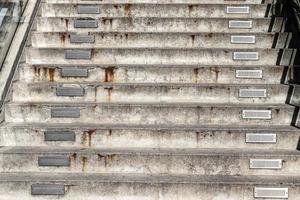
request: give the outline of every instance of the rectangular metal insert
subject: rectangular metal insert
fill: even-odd
[[[272,117],[272,111],[270,110],[243,110],[242,113],[242,118],[245,119],[271,119]]]
[[[71,34],[70,37],[70,43],[94,43],[95,41],[95,36],[93,35],[77,35]]]
[[[84,96],[85,91],[84,88],[74,87],[57,87],[56,90],[56,95],[58,96],[71,97],[75,97]]]
[[[65,67],[61,69],[61,77],[88,77],[88,69],[77,68],[71,67]]]
[[[234,44],[255,44],[256,42],[256,36],[250,36],[252,35],[248,36],[234,35],[232,35],[231,38],[231,43]]]
[[[239,97],[244,98],[266,98],[267,96],[267,90],[265,89],[239,89]]]
[[[74,132],[72,131],[45,131],[44,134],[44,140],[47,141],[51,142],[56,141],[70,141],[74,142],[75,141],[75,137],[76,137]]]
[[[252,23],[251,19],[250,21],[234,20],[230,20],[229,23],[229,28],[236,29],[251,29],[252,27]]]
[[[282,160],[278,159],[250,159],[250,169],[281,169],[282,167]]]
[[[80,14],[99,14],[100,12],[100,8],[98,6],[94,5],[78,5],[77,9],[77,13]]]
[[[76,108],[52,108],[51,111],[51,117],[54,118],[80,118],[80,109]]]
[[[74,28],[97,28],[98,26],[98,21],[94,19],[75,19],[74,22]]]
[[[277,141],[277,136],[276,134],[264,133],[247,133],[246,136],[246,143],[276,143]]]
[[[38,166],[45,167],[69,167],[70,165],[70,160],[68,156],[42,156],[38,157]]]
[[[233,52],[233,60],[236,61],[255,61],[259,60],[259,53],[257,52]]]
[[[248,6],[227,6],[226,9],[226,13],[229,14],[249,14],[250,12],[250,7]]]
[[[263,76],[263,71],[261,70],[236,70],[236,78],[249,79],[261,79]]]
[[[31,186],[31,195],[64,195],[65,193],[65,186],[61,184],[34,184],[32,185]]]
[[[288,188],[271,188],[255,187],[254,192],[254,197],[257,198],[269,198],[284,199],[288,199],[289,195],[289,193]]]
[[[66,50],[65,53],[65,59],[77,59],[90,60],[91,58],[91,50]]]

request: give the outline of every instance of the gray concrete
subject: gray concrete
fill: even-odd
[[[281,50],[289,45],[291,34],[281,32],[284,25],[282,18],[276,18],[273,25],[270,14],[269,0],[236,0],[232,1],[214,0],[106,0],[99,1],[82,0],[45,0],[37,17],[16,75],[4,114],[4,121],[0,127],[0,200],[33,200],[37,199],[96,200],[182,200],[253,200],[258,187],[278,188],[287,189],[289,199],[297,200],[300,195],[299,146],[300,130],[292,125],[297,122],[294,106],[288,105],[290,99],[295,103],[299,95],[287,85],[290,72],[288,68],[292,61],[296,51],[291,49]],[[249,14],[228,14],[225,10],[228,5],[249,5]],[[265,166],[277,162],[281,164],[278,168],[254,169],[253,159]],[[262,89],[257,97],[253,96],[246,89]],[[237,60],[234,56],[244,57],[246,51],[250,58]],[[244,24],[244,28],[229,27],[233,24]],[[233,39],[238,42],[242,40],[248,44],[233,43]],[[93,10],[83,11],[87,4]],[[248,138],[258,138],[253,143]],[[86,51],[86,57],[78,51]],[[240,97],[241,88],[245,97]],[[246,110],[249,114],[249,118],[245,118]],[[251,110],[254,119],[250,119]],[[296,98],[290,98],[292,93]]]
[[[275,35],[274,33],[247,33],[249,34],[241,33],[232,34],[218,33],[189,33],[191,34],[185,33],[92,33],[88,35],[86,34],[66,33],[46,33],[34,32],[31,38],[32,46],[39,49],[48,48],[143,48],[141,47],[156,48],[160,47],[163,48],[225,48],[238,49],[261,48],[271,48],[273,44]],[[255,44],[237,44],[231,42],[231,36],[255,36]],[[71,35],[82,36],[94,37],[94,41],[89,43],[75,43],[71,42]],[[288,33],[280,33],[276,48],[285,48],[285,42],[288,36]],[[220,46],[216,45],[220,43]]]
[[[209,84],[194,84],[190,85],[186,84],[120,84],[109,83],[107,84],[89,83],[88,85],[84,84],[47,84],[39,83],[26,85],[25,83],[20,82],[15,85],[14,83],[12,100],[18,102],[28,102],[32,101],[47,102],[115,102],[143,102],[178,103],[182,102],[199,103],[216,103],[254,104],[284,104],[287,100],[289,87],[285,85],[279,85],[237,84],[233,85]],[[244,89],[266,89],[266,97],[252,98],[254,97],[240,97],[240,91]],[[62,88],[67,88],[69,93],[62,93]]]
[[[35,173],[34,175],[23,174],[23,175],[16,174],[2,175],[0,180],[6,180],[6,182],[1,182],[0,192],[4,191],[5,195],[0,197],[1,200],[17,200],[21,198],[27,200],[31,200],[30,191],[31,184],[38,182],[46,183],[52,181],[66,184],[66,192],[65,196],[55,197],[37,196],[33,199],[43,200],[57,198],[67,200],[81,200],[81,195],[85,193],[85,199],[92,200],[105,200],[113,198],[117,200],[138,198],[144,200],[157,200],[158,198],[163,200],[184,199],[213,200],[221,200],[225,199],[232,200],[253,200],[253,192],[256,185],[276,188],[281,187],[289,187],[289,199],[296,200],[300,194],[299,183],[299,178],[293,177],[284,177],[248,176],[188,176],[190,177],[175,176],[171,177],[167,176],[143,176],[105,175],[92,175],[78,176],[78,174],[54,174],[51,176],[43,175]],[[291,179],[295,182],[296,186],[291,185]],[[106,191],[113,191],[112,195]],[[8,189],[11,193],[7,193]]]
[[[200,83],[206,83],[235,84],[239,83],[244,84],[280,84],[283,74],[284,66],[263,66],[259,67],[253,66],[246,66],[244,65],[240,67],[235,65],[231,66],[198,66],[178,65],[171,66],[159,65],[153,66],[149,65],[139,66],[104,66],[100,67],[96,65],[92,66],[82,66],[82,69],[88,69],[88,77],[62,77],[61,74],[62,67],[56,66],[45,65],[41,66],[33,66],[23,65],[19,66],[19,80],[22,82],[30,82],[34,83],[47,82],[76,83],[85,83],[96,82],[101,83],[105,82],[124,83]],[[257,79],[241,78],[236,78],[236,70],[262,70],[262,78]],[[77,68],[73,65],[70,65],[71,68]]]
[[[80,118],[63,118],[63,123],[89,123],[128,124],[134,125],[139,124],[149,125],[150,124],[173,125],[179,124],[184,125],[197,125],[201,124],[206,125],[253,125],[258,123],[262,125],[291,125],[294,110],[294,106],[282,105],[255,105],[213,104],[154,104],[111,104],[113,103],[105,104],[72,104],[68,103],[64,104],[60,103],[56,104],[36,103],[30,102],[32,103],[12,103],[7,105],[5,109],[5,120],[8,122],[34,122],[38,123],[42,122],[53,123],[62,123],[62,118],[51,118],[51,109],[62,108],[78,108],[80,111]],[[242,110],[271,110],[272,114],[272,119],[242,119]]]
[[[267,49],[249,50],[241,49],[243,50],[213,49],[203,49],[199,50],[189,49],[149,49],[145,48],[139,49],[93,49],[92,53],[91,60],[76,60],[78,59],[68,60],[65,59],[65,50],[57,49],[35,49],[31,48],[26,51],[26,63],[32,65],[46,65],[44,64],[63,65],[72,64],[77,66],[90,64],[101,65],[134,65],[158,65],[162,64],[167,65],[176,65],[174,64],[183,65],[219,65],[220,63],[223,65],[251,65],[255,66],[270,65],[276,65],[279,50],[275,49]],[[234,52],[258,52],[258,60],[234,60],[233,57]],[[282,58],[280,65],[288,65],[290,59],[286,58]],[[288,53],[292,52],[291,48],[284,51]]]
[[[157,175],[161,174],[178,175],[262,175],[266,174],[271,175],[276,175],[297,176],[299,173],[299,159],[300,153],[295,151],[255,150],[250,151],[240,150],[237,153],[235,149],[209,149],[187,150],[136,149],[72,149],[58,148],[54,149],[26,148],[3,148],[0,150],[1,160],[1,166],[0,168],[2,172],[68,172],[77,173],[81,172],[88,173],[120,173]],[[249,169],[250,159],[280,159],[284,160],[282,168],[277,170],[271,169]]]
[[[263,2],[260,0],[124,0],[101,0],[101,2],[100,3],[105,4],[117,3],[118,4],[137,3],[158,4],[177,4],[175,3],[182,4],[222,4],[226,3],[235,4],[260,4]],[[81,4],[100,4],[98,3],[100,2],[96,2],[93,0],[46,0],[45,2],[50,4],[55,3],[61,3],[66,4],[64,3]],[[265,3],[272,3],[272,0],[266,0]]]
[[[297,148],[300,132],[296,128],[280,126],[238,126],[234,127],[226,126],[180,126],[167,127],[159,126],[127,126],[117,125],[111,126],[103,124],[74,124],[70,125],[64,124],[54,124],[51,126],[47,124],[8,124],[0,128],[0,146],[25,146],[72,147],[91,147],[114,148],[192,148],[215,148],[215,147],[227,149],[228,148],[253,149],[279,149],[294,150]],[[254,133],[258,134],[269,133],[276,133],[276,143],[267,144],[265,143],[247,143],[245,138],[247,133]],[[45,132],[69,132],[69,135],[73,137],[71,133],[75,134],[75,141],[45,141]]]
[[[176,18],[178,19],[170,18],[113,18],[109,19],[103,18],[95,19],[98,23],[98,28],[74,28],[74,20],[77,18],[54,18],[38,17],[36,23],[37,31],[42,32],[75,32],[79,33],[96,32],[190,32],[188,33],[201,32],[207,33],[216,32],[229,32],[233,33],[244,32],[244,33],[249,32],[268,32],[271,20],[270,18],[254,18],[248,19],[245,21],[252,20],[252,28],[235,29],[228,26],[230,19],[224,18],[214,18],[210,19],[202,18]],[[282,27],[283,19],[277,17],[271,31],[280,32]]]
[[[90,14],[78,14],[78,4],[72,4],[68,3],[64,4],[50,4],[44,3],[42,6],[42,17],[93,17],[97,18],[102,17],[165,17],[176,18],[180,17],[193,18],[199,17],[214,18],[218,17],[237,18],[259,18],[264,17],[267,9],[267,4],[248,5],[251,11],[247,14],[229,14],[225,12],[227,6],[230,6],[230,4],[200,4],[196,5],[180,4],[167,4],[163,5],[159,4],[130,4],[132,5],[121,4],[117,5],[113,4],[103,4],[99,1],[93,2],[93,7],[99,8],[100,13]]]

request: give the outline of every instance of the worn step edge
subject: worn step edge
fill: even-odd
[[[55,129],[61,129],[66,130],[79,129],[83,130],[87,129],[106,130],[192,130],[190,131],[197,130],[208,130],[212,131],[216,130],[233,131],[239,131],[243,132],[248,131],[262,131],[267,132],[271,131],[280,132],[300,132],[299,128],[291,126],[280,126],[276,125],[268,126],[258,125],[248,126],[250,125],[239,126],[209,125],[200,125],[196,126],[188,125],[184,126],[176,125],[169,126],[159,125],[133,125],[113,124],[109,124],[89,123],[91,124],[83,123],[66,124],[62,123],[58,124],[52,123],[51,124],[47,123],[9,123],[5,122],[0,125],[0,129],[4,128],[24,128]]]
[[[216,156],[220,155],[229,156],[249,156],[262,155],[266,156],[299,157],[300,155],[300,151],[294,150],[276,150],[246,149],[231,149],[217,148],[213,149],[209,148],[194,149],[185,148],[187,149],[179,148],[181,149],[169,148],[162,148],[164,149],[156,148],[93,148],[71,147],[0,147],[0,154],[49,154],[53,155],[58,154],[66,154],[71,155],[75,153],[78,155],[95,155],[101,153],[101,155],[129,155],[146,156],[150,155],[165,156],[171,155],[178,156],[202,156]]]

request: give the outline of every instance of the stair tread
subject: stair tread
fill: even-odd
[[[27,147],[18,146],[14,147],[0,147],[0,154],[52,154],[50,155],[59,154],[72,154],[72,153],[88,155],[98,154],[105,155],[129,155],[146,156],[150,155],[167,156],[171,155],[178,156],[217,156],[221,155],[228,156],[265,156],[263,155],[272,156],[281,156],[279,157],[290,156],[296,157],[300,156],[300,151],[294,150],[284,150],[278,149],[274,150],[248,149],[240,149],[236,148],[232,149],[217,148],[211,149],[213,148],[190,149],[188,148],[184,149],[182,148],[178,149],[172,148],[92,148],[70,147]]]
[[[0,128],[43,128],[56,129],[54,128],[63,129],[63,128],[70,129],[99,129],[99,130],[103,129],[124,130],[122,129],[129,130],[216,130],[239,131],[270,131],[283,132],[287,131],[292,132],[300,132],[299,128],[291,126],[275,125],[270,126],[258,125],[252,125],[254,126],[248,125],[239,126],[225,125],[199,125],[195,126],[189,125],[184,126],[180,125],[165,126],[163,125],[133,125],[113,124],[109,124],[89,123],[91,124],[83,123],[76,123],[72,124],[56,123],[10,123],[4,122]]]
[[[159,175],[150,175],[128,174],[100,174],[94,173],[90,174],[84,173],[36,173],[38,172],[30,173],[23,173],[0,173],[0,182],[37,182],[44,183],[42,182],[68,183],[87,182],[120,183],[148,183],[152,184],[171,183],[194,184],[221,184],[232,185],[230,184],[239,185],[254,185],[261,184],[273,186],[281,186],[282,184],[286,185],[295,186],[300,186],[300,176],[269,176],[265,175],[255,176],[239,176],[217,175]]]

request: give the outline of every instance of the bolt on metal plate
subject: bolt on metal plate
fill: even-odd
[[[255,44],[256,42],[256,36],[249,35],[249,36],[236,35],[232,35],[231,38],[231,43],[234,44]]]
[[[70,160],[68,156],[42,156],[38,157],[38,166],[43,167],[69,167],[70,165]]]
[[[44,134],[44,140],[47,141],[51,142],[54,141],[61,141],[59,142],[65,141],[69,141],[74,142],[76,138],[74,131],[45,131]]]
[[[261,79],[263,76],[263,71],[261,70],[236,70],[236,78],[247,79]]]
[[[76,87],[64,87],[60,86],[56,88],[56,96],[71,97],[80,97],[84,96],[85,92],[85,89],[84,88]]]
[[[276,143],[277,141],[277,135],[272,133],[246,133],[246,143]]]
[[[245,119],[272,119],[272,111],[270,110],[242,110],[242,118]]]
[[[265,89],[239,89],[239,97],[242,98],[266,98],[267,96],[267,90]]]
[[[281,169],[282,167],[282,160],[280,159],[250,159],[250,169]]]
[[[80,60],[78,59],[86,60],[90,60],[91,58],[91,50],[66,50],[65,53],[65,59],[73,59]]]
[[[94,19],[75,19],[74,22],[74,28],[98,28],[98,21]]]
[[[229,28],[236,29],[251,29],[253,24],[254,23],[250,20],[251,21],[234,20],[230,20],[229,23]]]
[[[51,117],[54,118],[80,118],[80,109],[78,108],[52,108],[51,111]]]
[[[259,59],[259,53],[257,52],[233,52],[233,60],[236,61],[258,61]]]
[[[61,69],[61,77],[88,77],[88,69],[77,68],[73,67],[65,67]]]
[[[65,186],[62,184],[32,184],[31,187],[31,195],[64,195],[65,193]]]
[[[226,9],[226,13],[229,14],[249,14],[250,12],[250,7],[248,6],[227,6]]]
[[[284,199],[288,199],[289,197],[289,193],[288,188],[271,188],[259,187],[255,187],[254,190],[254,197],[257,198],[269,198]]]
[[[77,13],[80,14],[99,14],[100,12],[100,8],[98,6],[94,5],[78,5],[77,9]]]

